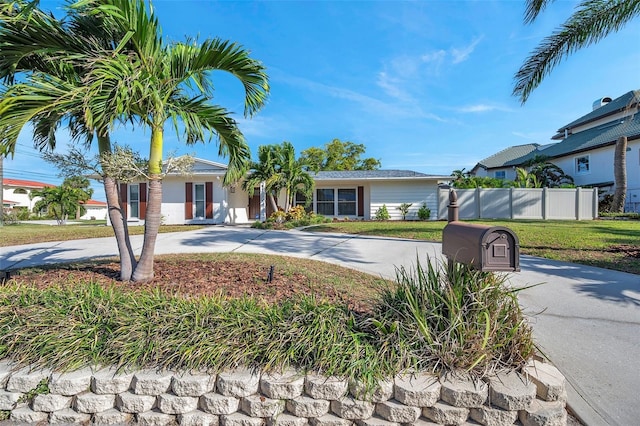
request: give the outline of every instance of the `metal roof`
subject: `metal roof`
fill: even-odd
[[[608,115],[613,114],[640,102],[640,90],[633,90],[621,96],[581,117],[574,121],[558,129],[558,133],[564,133],[564,129],[570,129],[589,122],[599,119]]]
[[[450,176],[431,175],[408,170],[352,170],[350,171],[320,171],[311,175],[314,180],[322,181],[323,180],[347,180],[370,179],[446,179]]]

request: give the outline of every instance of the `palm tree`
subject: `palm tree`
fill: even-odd
[[[6,3],[0,10],[2,21],[0,29],[0,45],[3,53],[0,57],[0,75],[6,83],[13,83],[16,74],[20,73],[28,75],[22,84],[10,86],[3,94],[0,119],[0,155],[14,154],[19,131],[29,122],[33,123],[34,145],[40,149],[54,149],[56,145],[55,132],[63,120],[68,120],[68,126],[74,138],[79,139],[84,138],[86,144],[90,144],[95,134],[101,159],[111,155],[112,149],[108,128],[90,129],[86,124],[86,107],[82,101],[83,78],[86,73],[85,61],[100,52],[110,50],[114,40],[120,40],[125,35],[112,33],[100,20],[78,14],[68,14],[68,20],[58,20],[27,2]],[[117,179],[103,172],[102,177],[108,208],[109,216],[119,250],[121,280],[129,280],[136,265],[136,261],[129,239],[126,219],[120,203]]]
[[[40,198],[34,205],[34,212],[40,213],[45,210],[54,216],[59,225],[64,224],[67,219],[69,214],[75,212],[81,202],[86,201],[89,197],[87,193],[78,188],[63,184],[58,187],[47,187],[40,190],[36,190],[32,191],[31,196]]]
[[[242,187],[251,198],[255,192],[255,188],[260,186],[264,182],[266,194],[273,211],[278,211],[277,198],[284,186],[280,172],[279,155],[279,145],[262,145],[258,147],[258,161],[251,163],[249,167],[250,173],[242,183]]]
[[[186,43],[164,44],[158,20],[142,0],[81,0],[72,5],[73,13],[84,19],[100,22],[103,33],[122,35],[111,43],[111,50],[98,49],[78,56],[82,67],[81,85],[74,86],[74,98],[82,101],[82,126],[95,132],[108,129],[118,120],[136,122],[151,128],[148,175],[150,179],[144,241],[141,256],[132,274],[133,281],[144,281],[153,278],[153,256],[160,219],[162,191],[161,179],[163,152],[163,135],[166,122],[171,120],[176,130],[181,127],[187,145],[205,141],[217,134],[220,155],[229,157],[229,168],[224,181],[228,185],[243,175],[250,153],[243,137],[230,113],[223,108],[209,103],[213,93],[209,72],[215,70],[227,71],[237,77],[245,88],[245,115],[252,115],[263,105],[269,92],[268,79],[261,63],[249,57],[248,51],[233,43],[217,39],[207,40],[200,45],[191,40]],[[58,115],[80,110],[70,107],[68,97],[55,104]],[[0,148],[6,154],[10,145],[5,142]],[[26,104],[30,102],[27,96],[20,99]],[[0,113],[0,123],[5,120]]]
[[[286,194],[285,211],[288,211],[294,203],[296,193],[302,193],[308,201],[311,199],[314,184],[314,180],[308,172],[310,165],[302,158],[296,159],[295,154],[295,149],[290,142],[283,142],[278,151],[279,157],[281,179]]]
[[[518,96],[524,105],[531,93],[563,58],[580,49],[588,46],[599,41],[611,33],[619,30],[631,20],[640,15],[640,0],[583,0],[576,10],[560,28],[542,41],[520,68],[515,77],[516,83],[513,92],[513,96]],[[627,186],[626,173],[626,160],[618,153],[626,151],[626,138],[618,140],[614,156],[615,196],[617,203],[617,211],[624,212],[624,200]],[[525,23],[533,22],[552,0],[527,0]]]
[[[563,59],[576,51],[599,41],[611,33],[618,31],[631,20],[640,15],[640,0],[583,0],[565,23],[550,36],[546,37],[533,51],[515,75],[516,82],[512,95],[519,97],[522,103],[525,104],[531,93],[553,69]],[[525,24],[533,22],[538,16],[553,0],[526,0]]]

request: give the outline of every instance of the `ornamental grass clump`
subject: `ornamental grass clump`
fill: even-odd
[[[90,365],[113,365],[123,368],[140,368],[145,367],[218,371],[243,365],[269,371],[292,367],[346,377],[360,377],[369,381],[392,373],[385,360],[380,359],[375,343],[360,331],[358,314],[341,305],[302,295],[279,304],[270,305],[249,297],[232,299],[222,296],[189,298],[151,290],[127,291],[117,287],[103,287],[96,283],[75,283],[42,289],[17,284],[0,287],[0,359],[9,357],[21,365],[33,365],[61,370],[71,370]]]
[[[531,329],[525,320],[516,297],[517,290],[505,286],[506,276],[476,271],[467,266],[456,263],[449,267],[429,259],[424,266],[419,263],[412,269],[397,268],[397,288],[385,291],[377,311],[379,317],[374,325],[381,339],[387,342],[381,346],[392,347],[399,352],[399,357],[415,368],[444,371],[461,370],[473,371],[482,375],[490,370],[505,368],[517,368],[523,365],[533,352]]]

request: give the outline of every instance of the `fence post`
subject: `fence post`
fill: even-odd
[[[509,195],[510,201],[509,199],[510,209],[510,219],[514,220],[514,208],[513,203],[514,199],[513,198],[514,188],[512,187],[511,186]]]
[[[575,215],[577,221],[581,220],[581,204],[582,200],[581,187],[577,187],[576,189],[575,198]]]
[[[476,209],[476,215],[478,219],[482,218],[481,194],[481,188],[477,187],[475,191]]]
[[[593,219],[597,219],[598,218],[599,210],[599,201],[598,188],[596,187],[594,188],[593,189],[593,198],[592,207]]]
[[[548,210],[549,206],[548,197],[549,196],[548,191],[548,187],[544,187],[543,189],[542,200],[543,205],[542,212],[542,218],[543,220],[547,220],[548,216]]]

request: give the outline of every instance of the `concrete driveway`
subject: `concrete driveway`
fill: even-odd
[[[640,391],[640,276],[602,269],[525,256],[520,259],[522,272],[510,275],[509,280],[513,286],[539,285],[521,291],[520,300],[533,325],[535,338],[542,351],[567,377],[569,405],[587,425],[636,425],[640,416],[640,406],[637,402]],[[417,259],[425,262],[427,256],[438,258],[442,257],[440,244],[422,241],[297,231],[268,231],[246,228],[221,226],[180,233],[158,234],[156,254],[210,252],[232,252],[282,254],[325,261],[393,279],[397,267],[415,265]],[[0,270],[117,255],[115,240],[111,237],[0,248]],[[133,236],[133,248],[139,253],[143,236]]]

